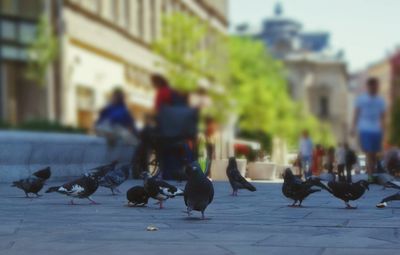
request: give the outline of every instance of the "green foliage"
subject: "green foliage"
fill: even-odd
[[[391,132],[390,136],[391,140],[390,143],[397,146],[400,146],[400,102],[400,98],[397,98],[393,103],[391,121],[391,129],[390,127]]]
[[[302,106],[291,99],[288,92],[284,66],[281,62],[274,59],[267,51],[263,43],[249,38],[238,38],[232,37],[229,46],[230,52],[229,73],[230,75],[229,90],[237,103],[236,110],[240,117],[239,122],[239,127],[247,133],[266,133],[273,136],[278,136],[286,140],[292,145],[296,144],[301,132],[305,129],[309,130],[315,142],[327,145],[333,144],[334,141],[328,126],[324,123],[320,123],[314,116],[304,110]]]
[[[182,92],[192,92],[197,90],[200,81],[207,79],[207,82],[212,83],[212,87],[208,89],[208,94],[212,99],[214,106],[204,110],[203,114],[210,116],[221,121],[225,120],[228,106],[231,102],[230,98],[226,96],[226,91],[225,86],[227,78],[227,67],[228,55],[226,45],[227,37],[209,27],[208,24],[195,17],[179,12],[174,12],[163,17],[162,28],[162,36],[154,43],[152,47],[154,51],[163,57],[163,60],[158,63],[165,71],[166,76],[170,82],[172,87]]]
[[[238,135],[242,138],[253,140],[254,140],[260,143],[261,147],[262,150],[268,153],[271,153],[272,151],[272,139],[271,135],[262,131],[247,131],[245,130],[241,132]]]
[[[28,65],[28,69],[26,73],[27,78],[38,83],[38,84],[43,86],[45,83],[46,76],[49,65],[55,60],[58,54],[58,42],[57,38],[54,34],[50,25],[47,17],[44,15],[40,17],[37,29],[35,41],[31,44],[28,50],[28,54],[29,60]]]
[[[158,63],[166,70],[166,74],[171,83],[172,86],[181,91],[188,92],[195,90],[198,82],[205,70],[205,65],[208,58],[208,51],[203,47],[201,45],[205,38],[208,29],[206,25],[200,22],[197,18],[189,16],[182,13],[176,12],[163,17],[162,37],[153,44],[153,48],[158,54],[162,56],[165,61]]]
[[[202,112],[222,122],[232,113],[236,113],[239,117],[239,129],[263,140],[265,148],[270,151],[270,141],[259,136],[262,134],[269,137],[278,136],[293,144],[297,143],[299,135],[303,129],[308,129],[313,137],[314,141],[329,146],[333,140],[328,126],[322,123],[305,111],[303,107],[291,99],[288,93],[284,67],[283,63],[274,59],[267,51],[263,43],[247,38],[227,37],[210,28],[207,24],[194,17],[178,12],[163,17],[162,37],[153,44],[153,49],[165,59],[159,63],[163,69],[172,86],[179,91],[187,92],[196,91],[200,80],[206,77],[212,85],[207,91],[213,102],[212,106]]]

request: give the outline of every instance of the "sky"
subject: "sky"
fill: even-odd
[[[330,46],[336,50],[344,49],[350,72],[361,70],[369,65],[382,59],[395,49],[400,46],[400,0],[279,0],[229,0],[231,30],[236,25],[245,22],[258,27],[264,19],[273,15],[274,6],[279,1],[283,7],[283,16],[292,18],[302,23],[304,31],[325,31],[330,32],[331,36]]]

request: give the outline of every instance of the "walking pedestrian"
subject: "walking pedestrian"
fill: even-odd
[[[361,95],[356,99],[353,123],[352,134],[355,135],[357,130],[359,141],[362,149],[366,155],[367,162],[366,163],[366,169],[369,177],[369,181],[373,181],[372,176],[376,169],[377,161],[377,156],[382,148],[383,132],[386,107],[384,99],[378,94],[379,90],[379,81],[375,78],[369,78],[366,84],[367,88],[367,92]]]
[[[299,151],[301,159],[301,170],[305,178],[307,178],[311,176],[311,168],[312,160],[313,148],[313,144],[311,138],[310,139],[308,130],[304,130],[300,139],[299,144]]]

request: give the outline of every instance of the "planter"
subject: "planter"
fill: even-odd
[[[272,163],[262,162],[255,162],[248,165],[248,176],[253,180],[274,180],[276,177],[276,164]]]
[[[275,177],[278,179],[282,179],[282,176],[285,170],[288,168],[292,169],[292,170],[294,174],[298,174],[299,172],[298,168],[289,166],[290,165],[277,165],[276,168]]]
[[[226,171],[228,164],[229,159],[222,159],[218,160],[213,160],[211,170],[211,177],[213,180],[222,181],[227,181],[228,179],[226,175]],[[247,160],[245,159],[237,159],[237,162],[238,168],[242,176],[245,176],[246,172]]]

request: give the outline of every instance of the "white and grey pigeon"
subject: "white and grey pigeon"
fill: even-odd
[[[170,198],[174,198],[176,196],[182,196],[184,192],[180,189],[164,181],[158,180],[157,181],[156,176],[151,176],[149,172],[145,172],[144,175],[144,188],[149,197],[153,198],[153,199],[157,200],[161,210],[163,207],[163,201],[164,201]]]
[[[113,195],[116,193],[113,191],[121,192],[118,190],[118,186],[119,186],[128,179],[131,166],[130,164],[127,164],[109,171],[100,179],[99,184],[100,186],[105,187],[110,189]]]
[[[194,162],[187,166],[186,167],[186,173],[188,177],[184,192],[184,198],[185,204],[187,208],[187,212],[190,217],[192,210],[200,211],[202,215],[202,219],[205,219],[205,215],[204,213],[209,204],[213,201],[214,193],[214,189],[212,183],[203,172],[198,162]]]
[[[398,192],[393,195],[386,197],[385,198],[381,200],[381,202],[376,205],[376,207],[381,208],[387,207],[388,206],[388,202],[396,201],[400,200],[400,192]],[[400,191],[400,182],[398,181],[393,181],[395,180],[388,182],[386,187],[394,188],[395,189],[399,189]]]
[[[45,193],[50,193],[55,192],[69,196],[71,199],[70,204],[74,206],[74,198],[78,198],[82,199],[85,198],[89,200],[93,204],[98,204],[90,196],[95,193],[99,186],[100,172],[95,172],[91,173],[88,173],[77,179],[59,186],[50,187]]]

